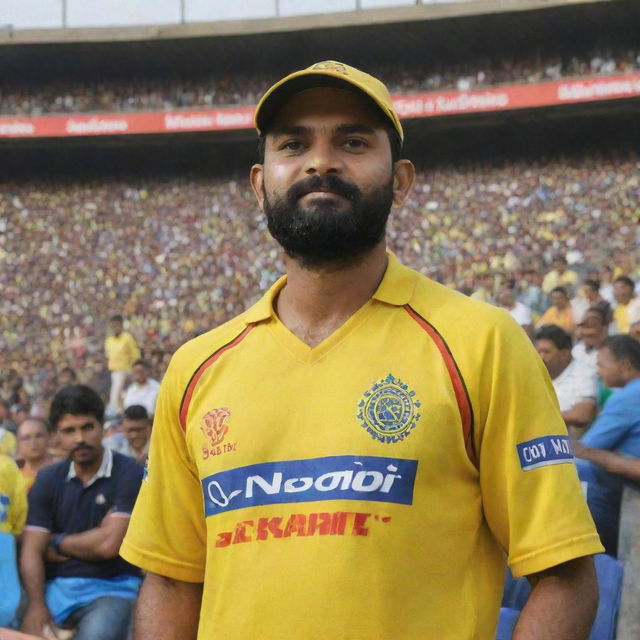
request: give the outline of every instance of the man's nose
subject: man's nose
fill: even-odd
[[[307,155],[305,166],[305,172],[309,175],[317,174],[321,175],[325,175],[329,173],[340,173],[344,167],[338,149],[329,141],[316,141]]]

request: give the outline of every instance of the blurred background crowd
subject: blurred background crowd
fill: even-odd
[[[189,108],[207,108],[221,106],[255,104],[277,74],[272,69],[268,78],[265,74],[234,74],[217,70],[209,75],[198,77],[192,72],[188,78],[166,74],[160,79],[145,78],[87,82],[52,82],[35,88],[28,84],[23,85],[6,83],[0,89],[0,114],[23,116],[103,111],[107,112]],[[510,83],[534,83],[574,77],[621,74],[640,70],[640,49],[610,47],[582,55],[550,55],[545,50],[536,55],[528,50],[526,56],[519,59],[478,57],[468,64],[435,64],[431,61],[418,60],[398,68],[396,64],[372,66],[370,71],[385,82],[392,93],[400,94],[422,91],[455,90],[466,91]]]

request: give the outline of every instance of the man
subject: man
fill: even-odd
[[[15,462],[8,455],[0,454],[0,533],[8,533],[18,537],[21,533],[27,516],[27,505],[24,481]]]
[[[583,460],[578,461],[581,474],[588,482],[587,500],[607,553],[616,555],[620,502],[623,484],[622,477],[628,476],[628,463],[609,454],[613,452],[626,459],[640,457],[640,344],[630,336],[619,335],[607,338],[598,350],[598,373],[608,387],[619,388],[608,400],[599,416],[575,447],[576,456]]]
[[[104,445],[122,454],[136,459],[139,463],[144,464],[147,457],[149,446],[149,440],[151,433],[151,422],[150,417],[145,407],[140,405],[132,405],[125,409],[120,432],[104,440]]]
[[[596,598],[590,555],[601,549],[584,503],[547,376],[528,339],[505,312],[452,291],[404,267],[385,250],[385,225],[392,204],[404,202],[415,178],[413,165],[400,157],[403,131],[385,86],[357,69],[329,60],[288,76],[265,94],[255,111],[262,161],[251,169],[251,184],[271,232],[285,250],[287,273],[251,310],[186,344],[175,354],[163,380],[154,423],[147,476],[120,554],[148,571],[136,617],[136,639],[279,638],[489,638],[494,635],[503,582],[505,550],[515,574],[533,576],[534,594],[520,620],[521,639],[541,626],[561,638],[587,638]]]
[[[592,307],[586,311],[581,321],[577,326],[577,334],[578,340],[574,345],[572,349],[572,354],[573,358],[583,365],[589,368],[595,373],[597,369],[597,349],[608,336],[608,326],[606,313],[599,307]]]
[[[571,336],[575,330],[575,322],[569,297],[566,290],[562,287],[556,287],[550,292],[551,301],[551,305],[540,318],[536,324],[536,329],[548,325],[553,325],[558,326],[565,330]]]
[[[619,276],[614,281],[614,296],[616,301],[616,305],[613,312],[613,318],[617,328],[618,333],[624,334],[628,334],[631,326],[631,317],[635,316],[640,305],[640,298],[636,297],[634,292],[635,286],[633,280],[627,276]]]
[[[500,306],[507,310],[512,317],[525,331],[531,337],[533,328],[532,325],[532,316],[531,309],[521,302],[517,301],[512,289],[505,288],[500,293],[498,297],[498,302]]]
[[[132,607],[140,582],[139,571],[117,556],[141,480],[142,468],[131,459],[102,447],[104,404],[95,391],[81,384],[61,389],[52,400],[49,419],[69,457],[40,471],[29,495],[29,512],[24,534],[20,563],[21,576],[28,599],[28,606],[23,622],[23,631],[41,636],[45,627],[76,628],[75,640],[126,640]]]
[[[556,255],[552,261],[552,269],[545,276],[542,283],[542,289],[545,294],[550,294],[556,287],[574,287],[578,280],[578,275],[575,271],[568,269],[568,263],[564,255]]]
[[[570,336],[561,328],[555,325],[547,325],[538,330],[535,335],[536,348],[550,375],[560,408],[561,414],[570,432],[576,435],[580,435],[583,429],[589,425],[595,416],[596,406],[597,389],[595,372],[589,368],[581,366],[580,362],[572,358],[572,341]]]
[[[540,276],[536,270],[532,269],[526,269],[523,273],[523,278],[520,284],[521,290],[517,300],[531,309],[536,319],[544,312],[544,295],[540,286]]]
[[[150,376],[150,366],[145,360],[137,359],[132,366],[132,382],[126,390],[123,404],[125,409],[133,405],[141,405],[146,408],[147,412],[151,417],[155,412],[155,408],[160,384]]]
[[[110,318],[109,323],[111,335],[106,338],[104,348],[108,363],[108,368],[111,373],[111,384],[109,400],[109,410],[117,413],[122,411],[122,394],[127,376],[134,361],[140,358],[140,351],[132,335],[123,329],[123,316],[115,315]]]
[[[47,423],[43,419],[32,417],[25,420],[18,426],[18,446],[17,455],[19,467],[25,479],[26,491],[30,490],[35,480],[37,472],[53,463],[54,459],[49,453],[50,435]]]

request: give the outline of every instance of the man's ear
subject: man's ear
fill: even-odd
[[[415,181],[415,168],[411,161],[405,159],[401,159],[394,163],[393,172],[393,200],[394,204],[399,205],[403,204],[407,198]]]
[[[264,201],[264,191],[263,187],[264,169],[262,164],[255,164],[251,167],[250,176],[250,180],[251,186],[261,211],[264,211],[263,205]]]

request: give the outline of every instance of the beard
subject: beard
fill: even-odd
[[[316,174],[291,186],[283,197],[270,202],[263,187],[264,208],[270,233],[288,255],[307,268],[326,267],[330,266],[343,267],[357,262],[383,239],[393,199],[393,178],[365,194],[355,185],[330,174],[322,178]],[[299,201],[304,195],[323,188],[349,200],[349,208],[341,211],[332,195],[324,198],[320,195],[306,207],[301,206]]]

